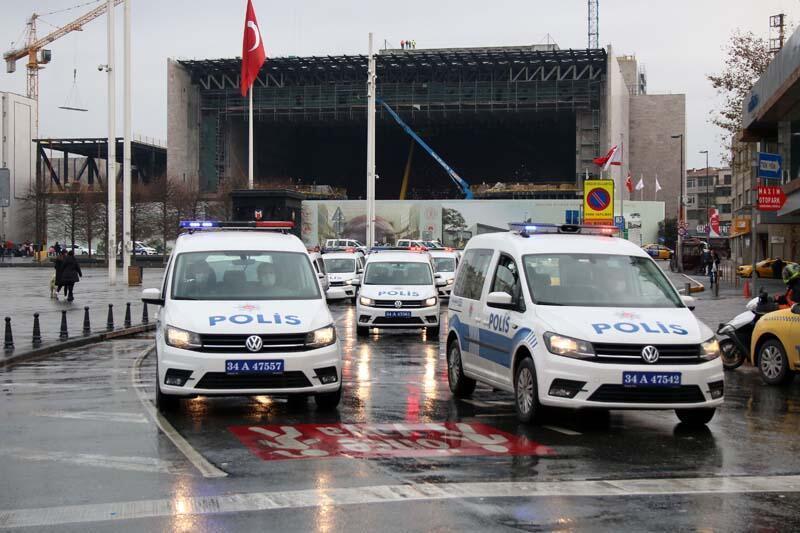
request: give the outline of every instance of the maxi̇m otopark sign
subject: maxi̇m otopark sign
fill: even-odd
[[[614,180],[586,180],[584,183],[584,195],[583,212],[584,224],[607,225],[614,225]]]

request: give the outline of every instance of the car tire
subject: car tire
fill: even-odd
[[[158,365],[156,365],[155,391],[156,389],[155,398],[155,403],[157,410],[161,413],[166,413],[175,411],[178,407],[180,403],[180,398],[174,395],[164,394],[160,388],[160,383]]]
[[[540,406],[538,398],[538,391],[535,367],[532,358],[526,355],[518,364],[514,376],[514,386],[515,408],[519,421],[525,423],[533,423],[540,411]]]
[[[704,426],[710,422],[716,412],[716,408],[700,408],[696,409],[676,409],[675,412],[681,423],[691,427],[699,427]]]
[[[784,385],[790,383],[794,376],[793,372],[789,369],[789,361],[784,347],[780,341],[776,339],[770,339],[759,346],[757,354],[757,366],[761,377],[764,382],[769,385]]]
[[[323,410],[333,410],[337,408],[341,400],[342,394],[342,387],[340,383],[339,388],[333,392],[316,394],[314,397],[318,409]]]
[[[724,370],[730,371],[734,370],[743,364],[747,354],[743,354],[735,342],[729,339],[723,339],[720,343],[720,352]]]
[[[364,326],[357,326],[356,329],[357,336],[362,337],[367,336],[369,333],[369,328]]]
[[[476,381],[466,376],[463,371],[463,367],[459,342],[457,339],[453,339],[448,346],[447,353],[448,381],[451,392],[456,398],[466,398],[471,396],[475,389],[476,385]]]

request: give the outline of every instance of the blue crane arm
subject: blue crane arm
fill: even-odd
[[[473,195],[468,183],[455,172],[430,146],[411,129],[389,105],[381,99],[376,99],[387,111],[392,117],[405,131],[409,135],[433,157],[444,169],[449,176],[462,192],[466,199],[473,199]]]

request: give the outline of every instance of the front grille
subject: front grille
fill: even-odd
[[[378,325],[406,324],[423,324],[422,318],[416,317],[378,317],[374,319],[373,324]]]
[[[699,403],[704,402],[705,398],[700,388],[696,385],[689,385],[667,388],[636,388],[626,387],[620,384],[603,384],[587,399],[591,401],[609,403]]]
[[[331,287],[339,287],[344,286],[347,284],[343,281],[331,281],[330,284]]]
[[[248,353],[269,353],[303,351],[307,349],[305,345],[306,333],[292,333],[290,334],[270,334],[260,335],[263,345],[260,352],[250,352],[246,346],[246,340],[251,334],[200,334],[202,347],[194,350],[198,351],[212,353],[237,352]]]
[[[396,308],[395,303],[397,301],[401,301],[401,308],[418,308],[423,307],[424,300],[379,300],[375,300],[373,307],[390,308]]]
[[[600,363],[634,364],[651,365],[643,360],[641,356],[642,348],[650,345],[642,344],[608,343],[594,343],[596,358],[587,360]],[[674,345],[652,345],[659,350],[659,358],[655,365],[699,364],[707,361],[701,358],[701,346],[697,344],[684,345],[676,344]]]
[[[195,387],[199,389],[277,389],[311,387],[311,383],[302,371],[289,371],[281,374],[248,374],[228,375],[223,372],[207,372],[200,380]]]

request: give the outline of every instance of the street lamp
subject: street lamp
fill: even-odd
[[[710,239],[710,224],[709,209],[710,205],[709,190],[709,150],[704,150],[699,152],[701,154],[705,154],[706,158],[705,175],[706,173],[706,195],[705,199],[706,227],[706,233],[708,238]]]
[[[682,225],[684,218],[684,180],[685,182],[683,157],[684,151],[684,134],[671,135],[671,138],[675,139],[680,138],[680,191],[679,206],[678,229],[677,254],[677,266],[678,272],[683,272],[682,253],[682,246],[683,238],[681,232],[683,230]]]

